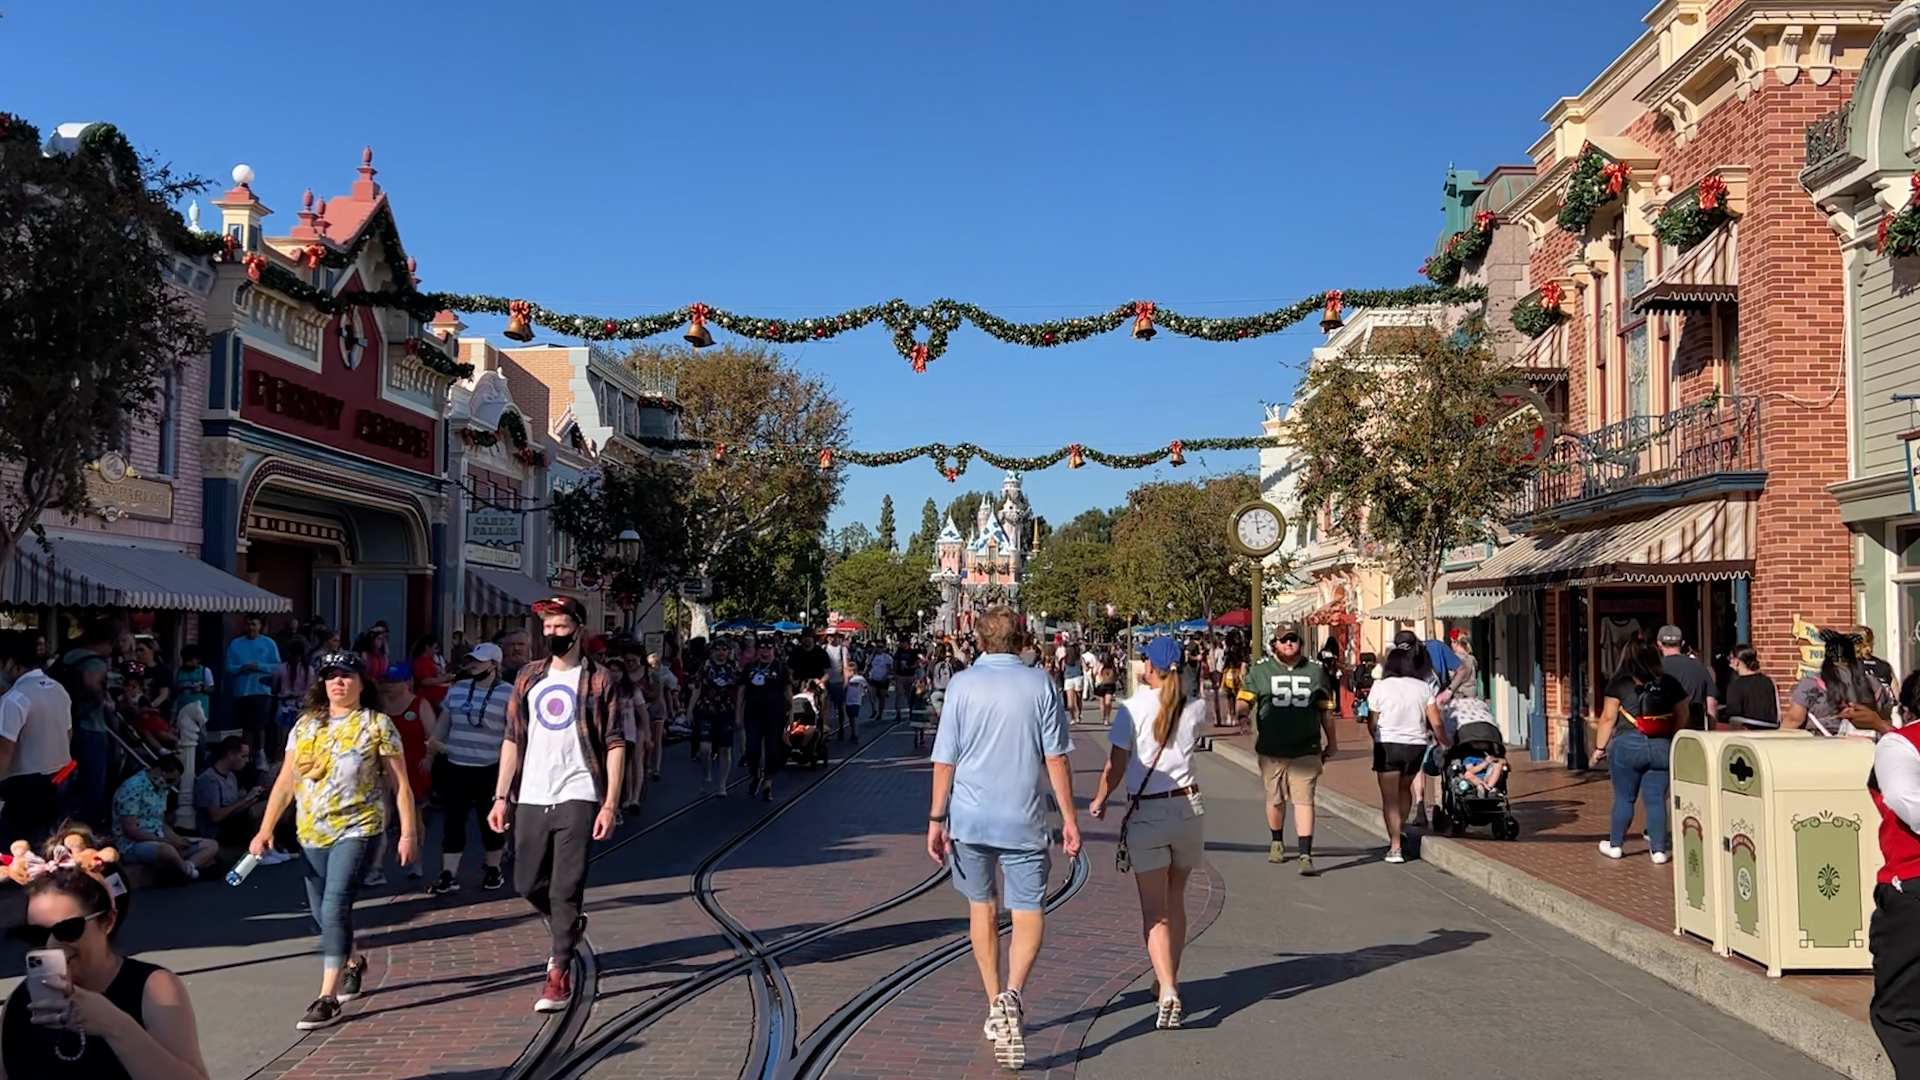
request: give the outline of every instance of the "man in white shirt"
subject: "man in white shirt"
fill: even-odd
[[[509,706],[489,827],[514,837],[515,888],[549,921],[553,941],[542,995],[535,1004],[536,1013],[564,1010],[572,998],[571,963],[587,921],[582,913],[589,841],[605,839],[614,829],[628,745],[616,713],[610,669],[583,652],[585,609],[577,599],[558,597],[534,605],[534,613],[542,618],[548,657],[529,663],[520,671]],[[509,820],[508,803],[517,803]]]
[[[828,666],[826,678],[830,710],[823,722],[830,728],[843,725],[847,695],[846,684],[848,653],[843,635],[836,632],[830,634],[825,648],[828,658]]]
[[[0,801],[0,844],[24,838],[36,846],[50,833],[59,810],[55,776],[71,766],[70,741],[72,706],[68,691],[39,668],[34,636],[25,632],[10,632],[0,642],[0,668],[11,681],[11,688],[0,700]]]

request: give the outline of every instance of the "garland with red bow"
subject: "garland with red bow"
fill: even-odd
[[[1654,223],[1653,230],[1659,240],[1683,253],[1695,247],[1717,228],[1732,219],[1725,205],[1726,187],[1724,180],[1714,174],[1701,179],[1690,195],[1684,194],[1668,204]]]
[[[1515,304],[1510,317],[1514,328],[1529,339],[1538,337],[1565,320],[1567,315],[1563,308],[1564,294],[1562,286],[1558,282],[1549,281],[1539,289],[1537,298],[1526,298]]]
[[[1910,198],[1898,212],[1883,217],[1878,229],[1875,252],[1899,258],[1920,254],[1920,174],[1916,174],[1910,181]]]
[[[1451,234],[1440,252],[1426,260],[1421,267],[1421,273],[1438,285],[1451,286],[1456,282],[1468,263],[1480,257],[1490,248],[1492,235],[1497,223],[1496,214],[1483,210],[1475,213],[1471,228]]]
[[[1631,168],[1627,163],[1614,161],[1588,142],[1583,145],[1557,217],[1558,226],[1565,232],[1583,236],[1600,208],[1622,195],[1631,176]]]
[[[931,443],[893,451],[867,452],[842,447],[737,449],[700,440],[645,438],[635,440],[651,448],[671,452],[700,452],[717,468],[739,461],[780,466],[809,462],[824,471],[843,466],[884,467],[926,457],[949,482],[956,482],[975,458],[1003,471],[1035,471],[1065,462],[1073,470],[1090,463],[1112,468],[1138,470],[1164,462],[1176,468],[1187,464],[1187,452],[1254,450],[1279,446],[1282,440],[1274,436],[1184,440],[1175,439],[1164,447],[1137,454],[1112,453],[1076,442],[1042,454],[1026,456],[997,453],[972,443],[951,444]]]

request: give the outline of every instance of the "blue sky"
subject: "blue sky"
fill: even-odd
[[[832,2],[251,4],[40,1],[0,8],[0,107],[41,125],[105,119],[176,167],[223,181],[244,160],[284,231],[304,189],[343,194],[368,143],[426,288],[521,295],[556,309],[627,315],[703,302],[743,312],[803,318],[897,296],[916,302],[951,295],[1021,321],[1101,311],[1137,297],[1199,315],[1258,311],[1327,289],[1410,285],[1438,233],[1444,170],[1523,161],[1553,101],[1577,92],[1638,35],[1649,0],[1592,0],[1572,20],[1519,0],[1192,3]],[[854,446],[875,451],[936,440],[1028,454],[1074,442],[1132,453],[1182,438],[1258,434],[1259,400],[1285,400],[1319,333],[1309,324],[1247,344],[1111,336],[1047,351],[1006,346],[964,328],[926,374],[914,375],[881,326],[792,352],[852,407]],[[925,460],[882,469],[852,469],[835,523],[875,519],[883,493],[894,495],[905,539],[922,501],[1000,482],[983,463],[949,486]],[[1036,511],[1060,523],[1086,507],[1113,505],[1153,473],[1059,466],[1026,479]],[[1254,467],[1247,452],[1199,455],[1169,478]]]

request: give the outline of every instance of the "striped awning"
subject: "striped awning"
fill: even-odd
[[[1530,381],[1556,381],[1565,379],[1567,374],[1566,345],[1569,323],[1563,320],[1521,346],[1513,361],[1518,373]]]
[[[1434,615],[1440,619],[1468,619],[1480,617],[1506,599],[1509,594],[1499,591],[1469,594],[1452,592],[1452,578],[1456,575],[1442,575],[1435,589]],[[1424,619],[1426,614],[1424,593],[1416,592],[1406,596],[1397,598],[1369,611],[1368,618],[1396,621],[1410,621]],[[1464,574],[1474,571],[1460,571]]]
[[[1756,539],[1752,502],[1742,499],[1723,499],[1677,506],[1649,517],[1585,529],[1529,534],[1472,570],[1457,572],[1450,586],[1457,592],[1500,592],[1609,583],[1676,583],[1751,577]]]
[[[514,617],[528,614],[533,604],[553,596],[553,589],[546,583],[512,571],[470,567],[465,572],[466,610],[468,614],[484,617]]]
[[[18,548],[1,600],[12,606],[95,607],[196,612],[270,614],[291,612],[292,602],[178,551],[119,544],[50,538],[51,554],[30,536]]]
[[[1717,228],[1631,299],[1631,311],[1679,312],[1706,308],[1716,303],[1738,303],[1737,221],[1731,221]]]
[[[1317,590],[1306,594],[1282,600],[1275,610],[1275,616],[1278,622],[1294,622],[1302,620],[1320,606],[1321,602]]]

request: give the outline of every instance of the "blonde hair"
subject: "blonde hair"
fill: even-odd
[[[983,650],[990,653],[1014,653],[1020,648],[1022,638],[1019,616],[1009,605],[997,605],[988,609],[977,621],[976,628]]]
[[[1178,673],[1178,662],[1174,666],[1163,671],[1150,665],[1160,682],[1158,695],[1160,710],[1154,724],[1155,741],[1165,747],[1173,735],[1176,724],[1187,703]]]

